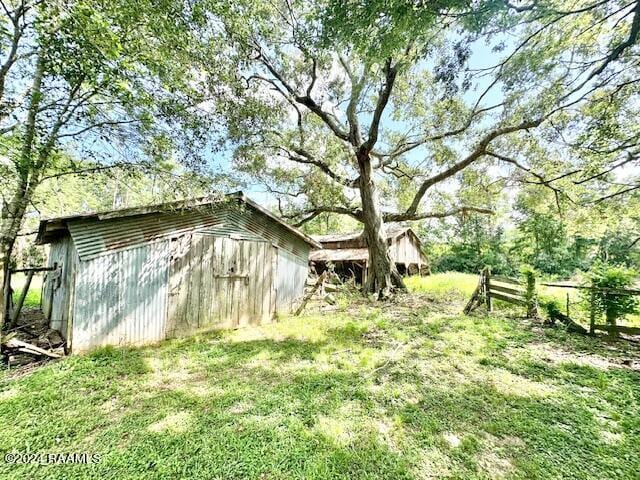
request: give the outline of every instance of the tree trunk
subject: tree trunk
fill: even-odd
[[[8,274],[10,263],[10,250],[4,242],[0,242],[0,330],[7,319],[6,314],[6,310],[8,306],[5,301],[6,289],[9,287],[6,284],[8,278]]]
[[[405,289],[404,283],[395,265],[390,258],[385,232],[377,189],[373,177],[373,171],[369,154],[361,151],[358,155],[358,162],[360,174],[359,187],[361,198],[364,229],[364,237],[368,245],[369,259],[368,266],[369,270],[366,284],[363,287],[365,293],[376,293],[379,300],[389,298],[394,287]]]
[[[21,185],[14,195],[11,201],[7,204],[3,205],[0,222],[0,328],[2,328],[7,320],[6,315],[6,310],[9,306],[5,304],[5,297],[6,281],[10,265],[11,256],[16,239],[30,199],[30,190]]]
[[[617,329],[617,317],[616,312],[610,309],[606,309],[605,315],[607,324],[611,327],[608,332],[609,336],[614,337],[619,337],[619,333]]]
[[[31,91],[20,155],[19,159],[15,166],[16,181],[15,188],[11,200],[7,203],[3,203],[0,213],[0,273],[0,329],[6,323],[5,282],[9,267],[11,255],[17,236],[25,216],[27,207],[38,184],[44,165],[43,159],[47,159],[52,147],[51,141],[56,136],[51,136],[44,149],[37,153],[36,149],[37,139],[36,131],[37,127],[36,121],[42,98],[42,81],[44,77],[44,58],[41,51],[37,59],[35,72],[32,80]]]

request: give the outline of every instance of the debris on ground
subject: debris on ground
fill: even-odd
[[[43,363],[49,360],[61,358],[65,355],[65,341],[60,332],[49,327],[48,322],[43,313],[38,309],[25,309],[22,313],[16,326],[8,330],[2,332],[0,350],[3,363],[10,368],[24,366],[36,363]]]
[[[342,294],[357,294],[360,292],[353,281],[348,281],[344,282],[336,273],[331,270],[326,270],[319,275],[310,274],[306,282],[305,293],[301,302],[295,313],[296,316],[301,314],[305,309],[310,310],[318,310],[324,312],[337,310],[339,308],[337,304],[337,297]]]
[[[582,326],[574,321],[568,316],[556,309],[550,309],[549,314],[549,318],[545,323],[552,326],[558,321],[566,326],[567,331],[575,333],[588,334],[588,331]]]

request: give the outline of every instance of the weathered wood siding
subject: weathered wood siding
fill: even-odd
[[[276,308],[278,313],[289,313],[295,310],[304,293],[304,288],[308,273],[308,261],[287,251],[282,249],[278,249],[277,263],[276,293],[277,297]]]
[[[390,250],[390,257],[397,263],[402,263],[406,265],[415,264],[426,264],[427,262],[426,256],[422,253],[416,240],[410,234],[405,234],[395,239],[392,244]]]
[[[149,343],[163,339],[165,334],[166,306],[169,264],[169,241],[151,242],[138,247],[112,253],[78,263],[77,268],[71,345],[74,351],[83,351],[103,345],[120,345]]]
[[[184,336],[195,332],[221,328],[232,328],[269,323],[273,320],[276,306],[275,285],[276,248],[266,241],[244,240],[208,234],[196,233],[172,239],[172,247],[168,314],[166,332],[167,337]]]
[[[75,246],[70,236],[66,236],[51,245],[48,261],[49,268],[57,264],[58,270],[46,272],[43,284],[42,295],[42,309],[49,320],[51,328],[59,330],[66,339],[68,331],[68,321],[71,314],[73,284],[75,277],[75,267],[78,261]]]

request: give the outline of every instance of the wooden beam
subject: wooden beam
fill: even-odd
[[[589,333],[594,336],[595,330],[596,307],[595,290],[591,289],[590,300],[590,326]]]
[[[51,351],[45,350],[35,345],[19,340],[15,338],[11,338],[3,344],[7,347],[17,349],[22,352],[27,353],[44,356],[47,356],[51,358],[61,358],[62,355]]]
[[[317,290],[323,283],[328,274],[328,270],[325,270],[320,276],[312,288],[305,296],[303,300],[298,308],[294,314],[296,316],[300,315],[304,309],[307,303],[311,298]]]
[[[12,316],[11,321],[10,328],[14,328],[16,325],[23,305],[29,290],[30,286],[34,273],[35,272],[31,271],[27,274],[26,282],[16,305]]]
[[[640,290],[636,289],[627,289],[615,288],[599,287],[587,286],[571,284],[551,283],[545,282],[541,282],[540,285],[552,287],[569,288],[589,290],[594,290],[597,292],[608,293],[616,295],[640,295]]]
[[[495,282],[506,283],[516,285],[523,285],[518,280],[503,276],[498,275],[490,277],[494,283]]]
[[[17,273],[42,272],[53,271],[57,268],[55,266],[53,267],[34,267],[18,269],[11,269],[11,273]]]
[[[4,289],[3,296],[4,294],[4,310],[3,315],[4,313],[5,322],[9,322],[11,318],[12,306],[12,301],[11,278],[11,270],[8,270],[5,280]],[[0,325],[0,329],[4,327],[4,325]]]
[[[527,304],[525,300],[519,298],[501,294],[490,292],[489,291],[488,297],[493,298],[510,303],[519,305],[526,306]]]
[[[491,291],[495,291],[509,294],[517,296],[522,296],[526,293],[524,291],[511,288],[498,285],[491,283],[490,287]]]
[[[492,312],[493,308],[492,300],[490,295],[491,279],[491,272],[490,267],[485,267],[484,271],[485,273],[485,280],[484,291],[486,296],[485,300],[488,312]]]

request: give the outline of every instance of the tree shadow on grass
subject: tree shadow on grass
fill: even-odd
[[[371,389],[372,384],[356,372],[318,372],[309,371],[281,377],[279,382],[267,386],[259,384],[246,385],[242,378],[226,378],[222,389],[216,396],[198,396],[181,389],[156,393],[142,399],[115,423],[101,430],[89,447],[104,453],[103,463],[91,468],[94,475],[118,472],[119,478],[132,478],[141,475],[151,478],[179,477],[188,472],[191,478],[424,478],[437,475],[461,478],[513,475],[526,478],[575,478],[578,471],[585,478],[634,478],[637,459],[620,457],[638,441],[638,430],[621,434],[604,422],[590,406],[564,394],[551,394],[544,396],[506,394],[493,385],[420,385],[415,400],[390,402],[388,394],[402,385],[401,379],[389,381],[383,392]]]
[[[427,323],[412,315],[401,323],[408,349],[396,352],[389,344],[395,332],[395,323],[355,321],[326,330],[317,342],[290,337],[229,342],[220,334],[139,349],[104,349],[86,357],[71,358],[34,374],[36,380],[20,383],[17,395],[0,404],[0,418],[8,419],[2,446],[27,445],[34,450],[94,451],[104,455],[101,463],[88,466],[66,466],[52,471],[57,478],[111,476],[125,478],[400,478],[517,476],[523,478],[633,478],[640,466],[632,452],[640,438],[640,425],[632,414],[638,403],[637,376],[621,369],[607,370],[569,363],[547,364],[534,355],[509,356],[512,346],[527,348],[537,337],[517,326],[473,319],[471,325],[445,317]],[[451,343],[468,326],[471,333],[459,342],[477,341],[484,358],[469,357],[459,371],[449,364],[467,358],[462,354],[448,356],[430,351],[432,343]],[[348,362],[357,359],[343,349],[382,349],[391,358],[362,368]],[[18,466],[9,471],[0,466],[0,471],[16,478],[35,473],[35,466]],[[582,388],[598,390],[599,405],[594,405]],[[503,370],[514,385],[499,384]],[[47,429],[33,429],[34,418]],[[456,373],[461,380],[445,378],[448,372]],[[532,383],[540,384],[540,389],[522,388]],[[429,375],[431,369],[441,369],[433,379]]]
[[[344,409],[346,405],[358,405],[354,414],[360,414],[360,404],[366,404],[368,393],[358,374],[341,372],[321,373],[309,371],[281,378],[280,382],[268,386],[253,384],[248,387],[241,378],[224,380],[224,389],[215,396],[197,396],[178,390],[162,392],[143,399],[115,424],[102,430],[92,441],[92,448],[105,452],[104,462],[94,469],[95,474],[117,471],[120,477],[131,477],[143,473],[152,478],[176,477],[186,470],[191,477],[216,478],[410,478],[405,461],[399,452],[395,452],[368,426],[363,427]]]

